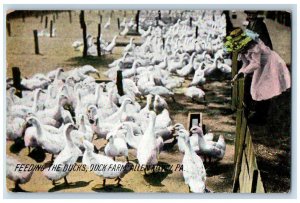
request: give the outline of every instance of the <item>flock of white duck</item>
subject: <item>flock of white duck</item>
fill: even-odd
[[[225,17],[218,11],[203,11],[183,12],[180,19],[173,23],[164,23],[161,19],[157,22],[159,26],[154,25],[150,17],[154,13],[149,11],[141,13],[141,25],[149,28],[145,30],[140,29],[143,42],[141,46],[135,46],[132,39],[125,49],[122,57],[109,64],[109,68],[105,73],[107,77],[114,81],[106,83],[97,83],[90,73],[99,74],[98,70],[88,65],[68,71],[59,68],[46,74],[38,73],[28,79],[23,78],[21,84],[30,91],[23,91],[22,99],[16,95],[16,88],[10,87],[7,92],[7,140],[24,139],[25,146],[31,148],[40,147],[53,156],[50,168],[58,164],[66,165],[75,164],[82,155],[82,163],[89,167],[93,164],[119,164],[124,167],[119,171],[93,171],[99,176],[103,176],[105,186],[105,179],[117,179],[119,184],[122,177],[131,171],[133,164],[129,162],[128,153],[129,148],[136,150],[137,163],[146,166],[154,166],[158,164],[160,154],[166,141],[178,138],[178,148],[184,155],[182,160],[184,180],[192,192],[206,192],[206,172],[200,156],[219,160],[224,157],[226,145],[222,134],[215,143],[212,132],[204,135],[202,128],[195,126],[188,130],[181,123],[173,124],[168,109],[167,97],[173,97],[175,88],[181,87],[186,77],[193,75],[193,79],[186,90],[185,95],[199,101],[206,94],[197,86],[204,83],[209,75],[218,70],[228,74],[231,70],[229,59],[224,58],[223,45],[226,24]],[[28,182],[33,172],[26,173],[15,171],[14,167],[20,162],[7,155],[7,177],[15,181],[16,185]],[[45,170],[42,174],[54,183],[64,177],[66,184],[69,171]],[[124,95],[120,96],[116,87],[115,78],[118,70],[122,70]],[[107,143],[103,152],[98,152],[93,143],[95,139],[106,139]],[[121,24],[124,29],[130,26],[136,26],[131,21],[127,23],[125,19]],[[137,98],[146,97],[146,105],[142,107]],[[127,162],[116,161],[115,157],[125,157]],[[195,37],[195,29],[198,25],[198,38]],[[194,16],[191,27],[189,16]]]

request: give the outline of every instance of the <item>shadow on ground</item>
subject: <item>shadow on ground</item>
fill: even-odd
[[[64,182],[60,184],[56,185],[50,189],[49,190],[48,192],[56,192],[61,190],[68,189],[79,188],[88,186],[91,181],[92,183],[92,180],[88,182],[86,181],[79,181],[67,184],[64,183]]]

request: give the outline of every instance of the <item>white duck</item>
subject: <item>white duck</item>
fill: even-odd
[[[196,86],[202,84],[204,84],[206,80],[205,76],[205,72],[200,66],[195,72],[192,82],[188,85],[191,86]]]
[[[173,99],[174,93],[169,90],[166,88],[162,86],[149,86],[151,87],[147,87],[144,89],[144,93],[146,94],[159,95],[165,97],[172,97]]]
[[[122,71],[122,74],[123,78],[129,78],[137,74],[137,69],[136,71],[137,65],[137,61],[134,61],[132,65],[132,68],[128,69],[124,69],[126,70]]]
[[[113,50],[116,45],[116,43],[117,35],[115,36],[114,37],[110,44],[106,47],[103,49],[107,52],[112,53]]]
[[[129,29],[127,23],[126,23],[124,28],[122,32],[120,32],[120,35],[126,37],[126,36],[129,31]]]
[[[105,25],[104,26],[105,29],[109,29],[110,27],[111,22],[111,18],[109,16],[109,18]]]
[[[128,157],[128,148],[125,140],[125,136],[122,131],[121,133],[117,126],[117,130],[111,131],[113,132],[108,133],[106,138],[108,141],[104,149],[105,154],[110,157],[112,157],[115,161],[115,157],[125,156],[127,161],[128,162],[129,162]]]
[[[205,98],[205,92],[199,88],[195,87],[196,86],[193,86],[189,87],[186,89],[184,95],[185,93],[185,96],[189,97],[194,101],[195,101],[199,102],[204,100]]]
[[[38,145],[48,152],[48,153],[52,154],[52,160],[54,156],[54,154],[58,154],[64,149],[65,145],[65,139],[61,134],[57,134],[52,132],[50,132],[43,128],[43,126],[40,122],[36,117],[31,116],[26,119],[26,122],[33,125],[36,129],[36,138]]]
[[[207,156],[211,161],[211,158],[219,160],[223,159],[224,155],[225,155],[226,145],[224,137],[221,134],[217,142],[210,141],[206,141],[203,137],[203,133],[202,128],[199,127],[199,126],[195,126],[191,128],[190,132],[193,134],[197,134],[199,139],[198,138],[199,146],[199,153],[202,155]]]
[[[194,64],[193,66],[193,62],[196,52],[193,52],[193,53],[190,58],[189,61],[189,63],[181,69],[176,71],[178,75],[184,77],[188,75],[192,72]]]
[[[14,190],[17,191],[22,190],[19,186],[19,184],[24,184],[30,181],[31,178],[33,174],[33,170],[31,171],[16,170],[18,167],[22,165],[22,163],[17,160],[9,155],[6,155],[6,177],[11,180],[14,181],[15,185],[15,186]]]
[[[228,64],[220,62],[221,61],[218,61],[217,66],[218,69],[224,73],[231,73],[231,66],[228,65]]]
[[[127,163],[121,162],[117,162],[112,159],[109,157],[99,154],[97,154],[93,152],[94,148],[93,144],[85,140],[83,142],[85,149],[84,155],[83,156],[82,163],[84,164],[92,171],[97,175],[103,177],[103,187],[105,187],[106,179],[114,179],[118,180],[118,187],[120,184],[121,178],[122,178],[129,172],[130,172],[133,167],[133,164],[128,162]],[[97,165],[99,166],[100,165],[109,166],[102,170],[96,170],[91,167]]]
[[[159,150],[157,146],[157,141],[156,141],[154,128],[155,124],[156,116],[155,112],[151,111],[149,112],[150,120],[148,127],[144,133],[139,143],[137,151],[137,157],[139,164],[146,166],[152,166],[157,164],[158,160]]]
[[[135,47],[135,44],[133,42],[134,38],[132,37],[131,36],[129,44],[125,47],[123,53],[124,51],[124,53],[133,51]]]
[[[119,123],[121,123],[122,119],[122,116],[125,111],[126,105],[131,104],[132,104],[132,100],[128,98],[126,98],[122,103],[120,108],[113,114],[106,118],[105,118],[103,122],[110,123],[110,122],[115,125]]]
[[[39,88],[43,89],[47,87],[50,83],[50,80],[42,79],[37,79],[33,78],[29,79],[23,78],[21,81],[21,85],[22,85],[26,88],[30,90],[35,90],[33,89]]]
[[[179,56],[179,61],[174,61],[172,60],[168,61],[168,68],[167,66],[168,71],[172,73],[176,72],[177,69],[181,69],[184,65],[184,61],[186,60],[185,57],[189,55],[186,53]]]
[[[169,112],[167,109],[163,109],[163,111],[161,113],[156,116],[155,127],[156,130],[161,129],[162,129],[166,128],[170,126],[172,122],[170,117]]]
[[[42,119],[47,118],[53,119],[57,121],[60,121],[58,120],[62,119],[62,115],[61,108],[68,99],[65,95],[61,94],[57,97],[56,105],[53,107],[49,109],[44,109],[46,110],[36,112],[35,114],[38,118]]]
[[[194,134],[190,136],[190,143],[192,147],[196,153],[199,152],[199,145],[198,138],[198,134]],[[203,136],[203,137],[205,140],[205,141],[209,142],[213,140],[214,136],[214,134],[212,133],[208,133]],[[184,125],[180,123],[177,123],[173,126],[176,132],[175,134],[180,130],[182,129],[185,130]],[[179,139],[178,142],[178,147],[180,152],[184,153],[184,142],[183,144],[182,139]],[[187,136],[189,136],[189,134],[186,130],[185,132],[187,132],[186,135]]]
[[[162,96],[156,95],[155,96],[153,104],[153,110],[154,108],[155,112],[159,112],[163,110],[164,109],[168,109],[168,105],[164,98],[160,97]]]
[[[53,184],[55,184],[55,181],[59,180],[63,178],[64,178],[65,184],[68,184],[66,177],[69,173],[72,170],[64,170],[65,167],[69,168],[71,166],[77,162],[78,157],[83,154],[80,150],[73,142],[71,135],[72,130],[76,129],[74,125],[72,124],[67,124],[64,128],[64,135],[66,139],[66,143],[64,148],[58,155],[55,159],[52,166],[50,168],[46,168],[43,172],[43,175],[48,179],[53,181]],[[59,166],[57,165],[61,165],[61,170],[55,170],[53,167]]]
[[[185,180],[185,183],[189,186],[189,190],[192,192],[199,193],[204,193],[206,188],[205,184],[206,178],[206,171],[202,160],[194,151],[190,143],[189,138],[189,137],[185,135],[189,133],[185,130],[181,128],[178,132],[178,140],[182,139],[182,141],[184,148],[184,156],[182,161],[183,169],[183,176]]]
[[[23,119],[19,117],[6,117],[8,118],[7,123],[6,134],[6,138],[9,140],[14,140],[22,136],[25,131],[26,127],[26,121]]]
[[[213,73],[217,68],[217,60],[218,62],[219,58],[214,58],[213,63],[209,63],[205,62],[204,65],[205,63],[204,72],[205,76],[207,76]]]

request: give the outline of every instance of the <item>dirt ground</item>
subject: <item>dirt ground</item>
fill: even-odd
[[[16,66],[20,68],[23,77],[25,76],[29,77],[38,72],[45,73],[58,67],[63,67],[65,70],[84,65],[89,64],[103,72],[107,69],[107,64],[120,57],[124,47],[116,47],[112,55],[106,56],[99,59],[99,57],[92,57],[82,58],[81,53],[73,50],[72,43],[82,38],[82,33],[79,22],[79,11],[72,12],[72,23],[69,22],[69,17],[68,12],[60,12],[53,26],[57,28],[57,36],[53,38],[43,37],[39,37],[40,49],[41,55],[35,55],[32,30],[37,29],[39,30],[44,29],[44,22],[40,24],[40,17],[26,17],[23,23],[22,18],[10,19],[12,36],[7,38],[6,42],[7,52],[7,77],[11,77],[11,67]],[[203,122],[209,130],[215,133],[216,140],[221,133],[226,137],[227,146],[224,159],[220,162],[206,165],[207,173],[207,187],[216,192],[231,192],[232,186],[233,164],[235,129],[235,115],[230,109],[231,96],[229,78],[213,78],[205,84],[203,88],[206,93],[206,104],[196,104],[191,101],[182,95],[176,94],[175,98],[176,102],[168,102],[170,106],[171,117],[174,123],[179,122],[186,124],[188,112],[203,112]],[[140,171],[132,171],[122,179],[122,187],[116,187],[114,180],[108,180],[106,189],[102,188],[102,178],[90,172],[84,172],[72,171],[68,176],[68,181],[73,184],[69,186],[65,186],[62,179],[56,187],[39,172],[35,172],[29,182],[21,186],[24,191],[35,192],[108,192],[112,191],[121,192],[172,192],[183,193],[188,192],[188,188],[185,184],[181,172],[177,171],[157,172],[144,177]],[[167,164],[175,166],[181,163],[183,157],[175,145],[174,147],[167,149],[161,153],[159,159],[162,164]],[[11,155],[17,158],[24,163],[37,163],[34,159],[28,156],[28,150],[8,141],[6,152]],[[86,11],[85,16],[88,32],[95,36],[97,35],[97,25],[99,22],[99,16],[98,11]],[[117,24],[117,16],[123,21],[124,11],[114,11],[111,23],[112,26],[110,30],[106,30],[102,29],[104,39],[110,41],[114,35],[118,33]],[[103,23],[106,23],[111,11],[100,11],[103,18]],[[98,149],[103,147],[106,141],[100,140],[95,140],[94,143]],[[129,160],[135,162],[135,150],[130,150]],[[130,37],[118,37],[117,42],[129,42]],[[13,182],[7,179],[7,188],[10,192],[13,187]],[[126,15],[127,19],[136,14],[127,10]],[[46,153],[46,159],[40,163],[46,163],[50,161],[50,156]],[[53,14],[47,14],[49,20],[53,19]],[[276,149],[266,148],[276,153]],[[140,41],[139,37],[135,37],[136,42]],[[281,56],[286,53],[280,52]]]

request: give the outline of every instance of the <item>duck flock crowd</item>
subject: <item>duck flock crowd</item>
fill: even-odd
[[[182,87],[187,77],[192,76],[193,78],[184,94],[196,101],[201,101],[205,95],[204,91],[199,88],[213,72],[220,71],[226,74],[231,72],[231,62],[223,51],[223,39],[226,35],[226,20],[221,11],[162,11],[162,19],[154,19],[158,11],[141,11],[140,18],[140,32],[143,42],[140,46],[136,46],[131,39],[129,44],[124,48],[123,56],[108,65],[108,69],[104,74],[113,81],[106,83],[98,83],[90,74],[101,74],[94,67],[87,65],[67,71],[60,68],[51,71],[46,74],[38,73],[28,79],[22,78],[21,85],[28,90],[22,92],[22,97],[16,96],[16,88],[7,85],[7,140],[15,141],[21,138],[29,149],[38,147],[52,155],[51,165],[42,172],[43,176],[52,181],[57,181],[64,178],[66,184],[69,171],[57,170],[50,169],[57,165],[70,165],[75,164],[80,156],[83,162],[89,169],[92,165],[103,164],[109,165],[113,164],[122,165],[121,170],[116,171],[110,170],[94,171],[97,175],[103,177],[103,186],[106,179],[116,179],[119,183],[124,176],[131,171],[133,165],[128,156],[128,150],[133,148],[138,164],[145,166],[145,175],[149,168],[158,164],[160,152],[164,149],[164,143],[171,140],[177,140],[178,149],[182,152],[183,177],[191,192],[207,192],[206,185],[206,172],[202,159],[220,160],[224,157],[226,145],[222,134],[215,142],[213,133],[204,134],[201,127],[197,126],[187,129],[180,123],[172,123],[167,102],[170,98],[174,98],[174,89]],[[7,155],[7,177],[15,182],[17,186],[30,181],[33,171],[26,172],[15,170],[16,166],[20,162],[11,156]],[[119,95],[116,80],[117,70],[122,70],[124,95]],[[95,139],[106,139],[107,143],[102,151],[97,149],[94,143]],[[123,30],[137,26],[131,22],[126,23],[126,19],[121,23]],[[104,49],[111,53],[115,45],[116,37]],[[115,157],[125,157],[127,161],[117,161]],[[146,97],[146,104],[142,105],[142,99]],[[195,33],[196,27],[198,31],[197,38]],[[167,12],[168,18],[164,18]],[[126,36],[125,31],[121,34]]]

